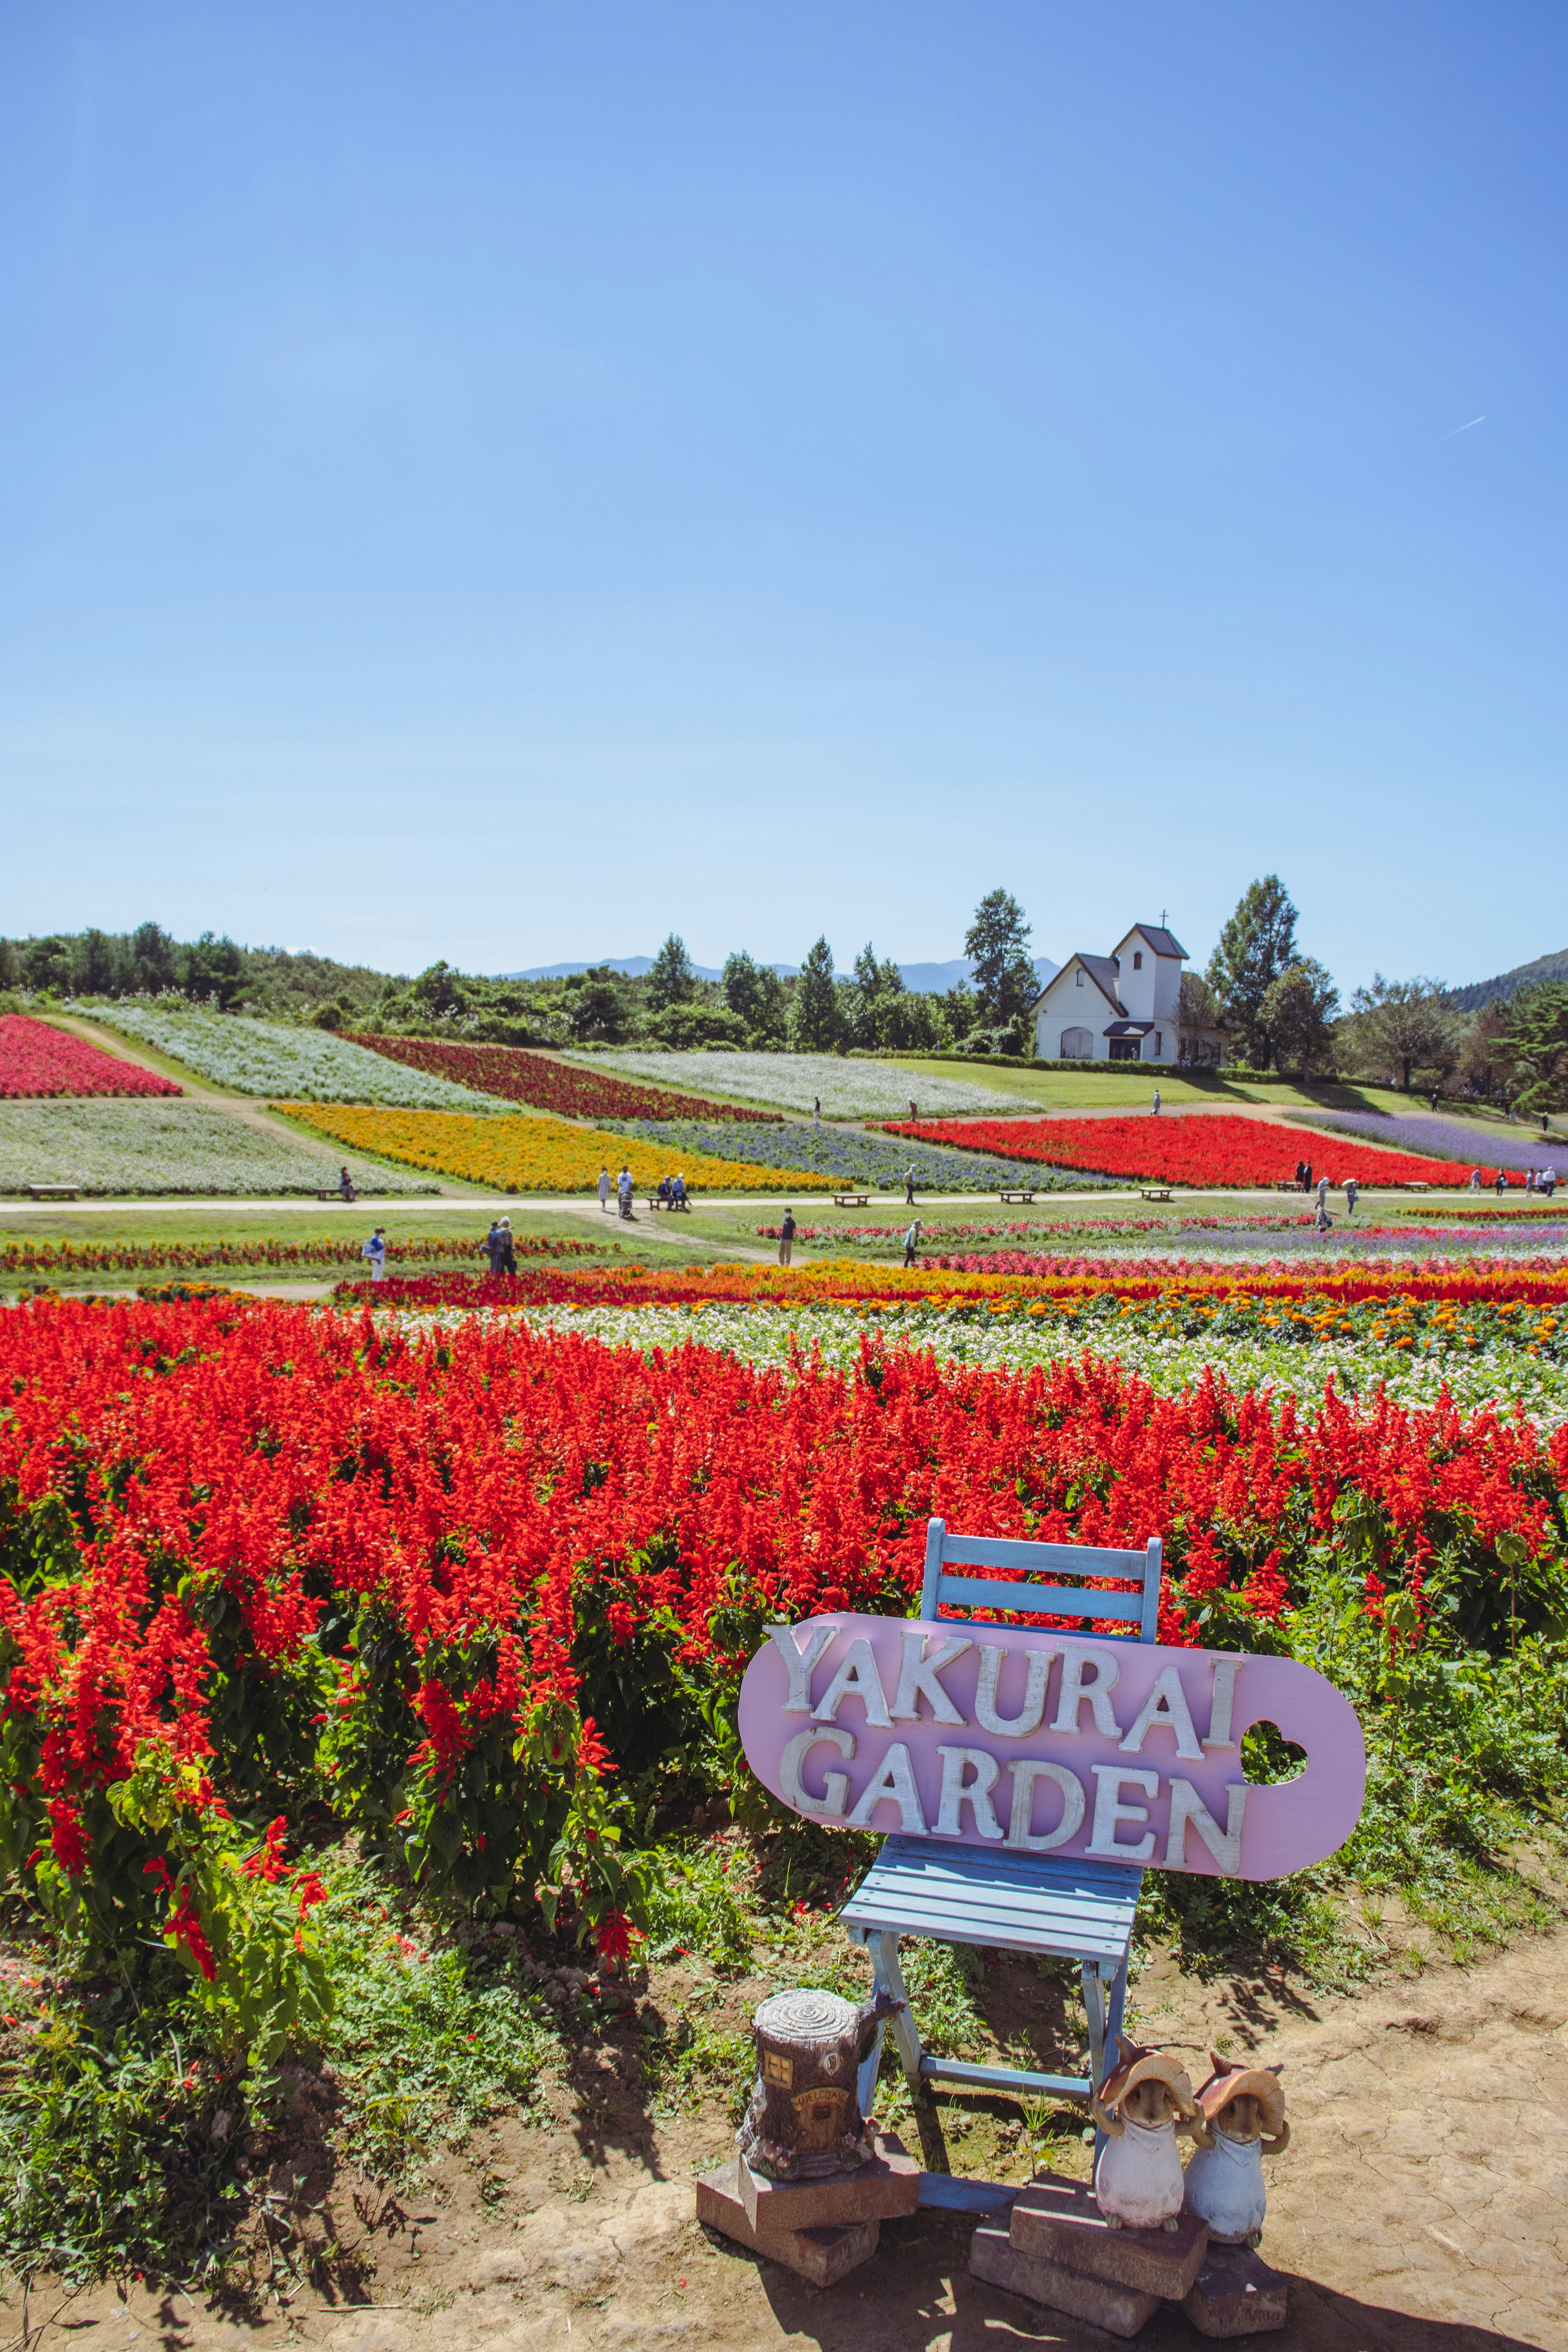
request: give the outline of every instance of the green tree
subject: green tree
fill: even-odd
[[[792,1049],[800,1052],[832,1052],[840,1043],[840,1008],[834,976],[833,951],[823,935],[809,951],[795,983],[789,1007],[789,1042]]]
[[[21,948],[21,976],[26,987],[37,991],[53,991],[64,994],[70,990],[72,941],[67,935],[47,935],[27,940]]]
[[[1379,1073],[1399,1071],[1399,1082],[1408,1091],[1413,1069],[1422,1067],[1446,1072],[1453,1064],[1459,1044],[1460,1024],[1447,1005],[1443,982],[1418,977],[1404,982],[1387,981],[1378,972],[1370,986],[1357,988],[1352,998],[1352,1016],[1347,1026],[1349,1042],[1363,1068]]]
[[[1531,1112],[1548,1112],[1568,1108],[1568,984],[1550,982],[1521,990],[1508,1008],[1510,1015],[1498,1059],[1506,1059],[1513,1076],[1523,1083],[1515,1106]]]
[[[194,1000],[216,1002],[220,1010],[228,1010],[243,985],[243,965],[240,949],[226,934],[219,938],[209,929],[184,950],[180,959],[182,982],[185,994]]]
[[[1269,987],[1296,959],[1295,933],[1298,913],[1279,877],[1271,874],[1251,884],[1226,925],[1208,967],[1207,979],[1219,1004],[1221,1017],[1245,1061],[1262,1070],[1269,1066],[1274,1048],[1262,1007]]]
[[[647,1000],[651,1011],[658,1013],[671,1005],[690,1001],[697,992],[697,980],[683,940],[672,932],[667,937],[657,955],[646,981]]]
[[[175,987],[176,946],[174,939],[154,921],[141,924],[130,937],[133,992],[160,993]]]
[[[1300,958],[1292,962],[1270,985],[1263,999],[1262,1016],[1279,1068],[1294,1063],[1305,1079],[1313,1066],[1327,1063],[1332,1047],[1332,1024],[1339,1010],[1339,992],[1326,968],[1313,959]]]
[[[972,961],[978,1027],[998,1027],[1019,1021],[1027,1013],[1039,993],[1039,984],[1027,950],[1032,929],[1018,904],[1010,893],[999,887],[982,898],[963,941],[964,951]]]
[[[631,1025],[631,1013],[620,977],[607,968],[598,966],[582,974],[568,975],[563,1002],[568,1030],[574,1039],[618,1043],[626,1039]]]
[[[102,995],[112,992],[117,975],[116,942],[100,929],[88,928],[72,943],[71,964],[71,988],[79,995]]]

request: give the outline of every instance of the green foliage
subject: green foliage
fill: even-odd
[[[698,983],[685,943],[679,936],[671,932],[660,946],[646,979],[646,993],[649,1009],[657,1014],[668,1007],[687,1003],[696,995]]]
[[[1557,981],[1523,991],[1512,1000],[1506,1026],[1495,1047],[1494,1059],[1510,1068],[1520,1088],[1516,1097],[1517,1107],[1529,1112],[1557,1111],[1568,1107],[1568,985]]]
[[[1404,1088],[1408,1089],[1416,1066],[1446,1074],[1458,1051],[1460,1025],[1448,1009],[1442,982],[1418,977],[1406,982],[1391,982],[1375,972],[1372,984],[1356,989],[1352,1000],[1352,1014],[1340,1032],[1349,1059],[1361,1072],[1377,1075],[1397,1071]]]
[[[807,954],[790,998],[787,1032],[791,1047],[797,1052],[834,1052],[843,1041],[841,1008],[835,982],[833,952],[825,936],[820,936]]]
[[[1219,1003],[1221,1018],[1230,1032],[1233,1054],[1267,1070],[1274,1057],[1274,1045],[1263,1007],[1271,984],[1297,960],[1295,946],[1297,911],[1279,877],[1271,874],[1251,884],[1225,926],[1208,968],[1207,980]]]
[[[1027,950],[1031,928],[1012,894],[997,887],[980,901],[963,945],[973,966],[975,1026],[988,1030],[1011,1028],[1026,1015],[1040,990]],[[1023,1051],[1023,1044],[996,1050]]]
[[[705,1841],[663,1840],[650,1860],[647,1913],[648,1958],[658,1961],[683,1950],[698,1953],[713,1965],[739,1969],[750,1963],[753,1948],[753,1918],[742,1894],[742,1855],[733,1846]]]
[[[736,951],[725,960],[721,983],[725,1004],[741,1023],[751,1046],[763,1050],[784,1044],[787,999],[784,981],[771,965],[759,965],[745,951]]]
[[[1332,1048],[1331,1024],[1339,1005],[1338,991],[1325,967],[1311,958],[1297,958],[1271,982],[1263,998],[1260,1018],[1269,1038],[1274,1057],[1279,1067],[1295,1066],[1305,1080],[1313,1066],[1321,1066],[1330,1058]]]

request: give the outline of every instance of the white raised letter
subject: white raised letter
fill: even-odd
[[[1006,1843],[1011,1848],[1037,1852],[1047,1852],[1067,1843],[1081,1827],[1088,1800],[1079,1778],[1064,1767],[1040,1759],[1016,1760],[1012,1765],[1013,1798]],[[1031,1833],[1035,1782],[1043,1778],[1053,1781],[1062,1791],[1063,1811],[1057,1828],[1045,1836]]]
[[[1199,1745],[1175,1662],[1171,1662],[1162,1668],[1152,1691],[1121,1746],[1122,1753],[1141,1753],[1145,1736],[1152,1728],[1163,1726],[1173,1730],[1177,1756],[1187,1760],[1202,1760],[1203,1751]]]
[[[1190,1822],[1215,1860],[1221,1874],[1235,1876],[1240,1874],[1242,1829],[1248,1783],[1227,1784],[1227,1823],[1223,1832],[1189,1780],[1172,1779],[1170,1821],[1164,1867],[1179,1869],[1184,1867],[1185,1830]]]
[[[819,1626],[811,1632],[804,1653],[797,1644],[793,1626],[785,1623],[769,1625],[765,1630],[784,1660],[789,1678],[788,1695],[782,1711],[809,1714],[811,1710],[810,1673],[838,1629],[831,1625]]]
[[[1203,1743],[1205,1748],[1234,1748],[1237,1743],[1231,1736],[1232,1717],[1236,1679],[1245,1661],[1242,1656],[1227,1656],[1215,1660],[1210,1725]]]
[[[982,1643],[975,1705],[977,1725],[996,1737],[1028,1738],[1038,1727],[1043,1717],[1050,1667],[1058,1653],[1056,1646],[1029,1649],[1025,1695],[1021,1713],[1010,1718],[998,1714],[996,1706],[998,1683],[1002,1665],[1012,1653],[1005,1645]]]
[[[1146,1822],[1148,1807],[1121,1803],[1121,1790],[1127,1785],[1136,1786],[1152,1799],[1157,1792],[1160,1776],[1153,1770],[1131,1771],[1116,1764],[1097,1764],[1091,1767],[1098,1780],[1092,1833],[1086,1854],[1126,1862],[1147,1862],[1156,1844],[1153,1831],[1148,1829],[1135,1845],[1119,1843],[1115,1832],[1120,1822]]]
[[[919,1719],[919,1698],[922,1691],[930,1702],[937,1723],[966,1728],[964,1718],[936,1677],[973,1645],[970,1638],[945,1640],[931,1659],[924,1659],[927,1634],[916,1626],[904,1631],[900,1673],[892,1713],[897,1719],[913,1721]]]
[[[1120,1678],[1121,1660],[1110,1649],[1065,1647],[1058,1707],[1052,1727],[1058,1733],[1079,1733],[1081,1706],[1086,1700],[1090,1706],[1096,1729],[1108,1738],[1120,1738],[1120,1728],[1110,1705],[1109,1693]],[[1083,1681],[1085,1668],[1093,1666],[1094,1677],[1087,1684]]]
[[[963,1802],[971,1803],[977,1835],[989,1840],[1001,1840],[1003,1833],[989,1796],[1000,1771],[998,1761],[985,1751],[971,1748],[939,1745],[937,1751],[942,1760],[939,1815],[933,1834],[956,1837],[962,1835],[961,1811]],[[972,1764],[975,1769],[976,1779],[966,1787],[963,1782],[964,1769]]]
[[[888,1747],[879,1773],[867,1786],[848,1819],[847,1826],[871,1828],[873,1813],[881,1802],[895,1802],[900,1809],[901,1832],[908,1834],[926,1835],[927,1830],[907,1746],[900,1741]]]
[[[801,1777],[805,1758],[813,1746],[826,1742],[836,1747],[840,1756],[849,1760],[855,1754],[856,1738],[844,1727],[808,1727],[790,1739],[781,1757],[781,1778],[785,1801],[798,1811],[810,1815],[837,1818],[843,1813],[849,1786],[847,1777],[840,1771],[830,1771],[826,1775],[824,1799],[815,1799],[805,1790]]]
[[[868,1637],[858,1634],[851,1639],[837,1673],[815,1711],[815,1722],[834,1722],[840,1703],[846,1696],[855,1695],[863,1700],[867,1727],[891,1728],[885,1695]]]

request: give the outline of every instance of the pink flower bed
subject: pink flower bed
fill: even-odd
[[[0,1097],[145,1096],[179,1096],[184,1089],[169,1079],[108,1053],[77,1036],[26,1015],[0,1015]]]

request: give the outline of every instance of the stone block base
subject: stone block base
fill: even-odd
[[[1014,2243],[1002,2219],[980,2225],[971,2244],[970,2269],[973,2275],[1034,2302],[1089,2323],[1117,2336],[1132,2337],[1160,2305],[1161,2296],[1089,2275],[1022,2251]]]
[[[776,2261],[819,2287],[830,2286],[878,2251],[879,2220],[858,2221],[839,2228],[822,2226],[771,2232],[764,2237],[752,2227],[741,2195],[740,2158],[699,2178],[696,2187],[698,2220],[766,2259]]]
[[[1197,2278],[1208,2244],[1208,2226],[1191,2212],[1182,2211],[1175,2231],[1112,2228],[1100,2210],[1089,2183],[1043,2172],[1019,2191],[1012,2208],[1011,2240],[1021,2253],[1139,2294],[1182,2302]]]
[[[756,2173],[743,2158],[739,2159],[740,2192],[751,2227],[763,2239],[813,2227],[842,2228],[859,2222],[912,2215],[919,2202],[921,2168],[892,2134],[877,2134],[872,2140],[877,2153],[869,2161],[852,2170],[795,2183],[779,2183]]]
[[[1284,2327],[1287,2316],[1287,2283],[1255,2252],[1245,2247],[1210,2246],[1182,2306],[1198,2333],[1209,2338],[1239,2337]]]

